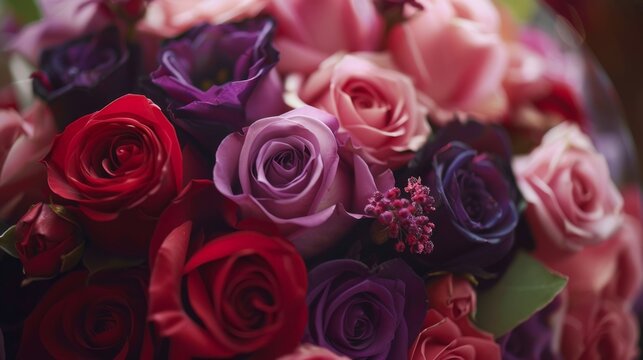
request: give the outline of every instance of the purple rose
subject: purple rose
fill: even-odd
[[[330,248],[353,223],[364,215],[363,210],[370,196],[377,190],[383,191],[392,187],[394,180],[390,170],[374,173],[360,156],[352,152],[346,138],[340,137],[338,133],[338,121],[333,115],[312,107],[303,107],[278,116],[266,118],[256,121],[241,133],[233,133],[224,139],[217,150],[214,171],[214,183],[219,191],[238,205],[241,219],[254,219],[274,223],[281,233],[290,239],[304,256],[314,256]]]
[[[560,335],[562,330],[562,316],[561,312],[564,311],[562,296],[558,296],[552,302],[509,333],[496,340],[501,345],[502,358],[506,360],[557,360],[561,358],[555,348],[557,348],[559,339],[554,338],[556,334]]]
[[[426,296],[422,279],[416,275],[408,265],[399,259],[390,260],[371,270],[365,265],[358,261],[342,259],[323,263],[310,271],[307,301],[309,308],[309,319],[305,340],[355,359],[405,359],[409,348],[420,331],[427,308]]]
[[[436,210],[430,218],[437,225],[432,237],[435,247],[434,251],[428,255],[413,256],[409,259],[422,270],[428,271],[445,270],[478,274],[503,259],[512,249],[514,242],[514,232],[518,222],[517,204],[519,196],[509,163],[511,155],[508,139],[499,127],[469,121],[465,125],[455,121],[442,129],[435,140],[428,144],[412,166],[412,172],[427,181],[436,202]]]
[[[281,97],[282,85],[274,67],[278,61],[280,55],[272,46],[274,23],[268,20],[255,20],[240,23],[213,25],[206,24],[192,29],[182,36],[166,44],[161,50],[159,56],[159,66],[151,75],[151,82],[163,90],[171,120],[179,127],[196,138],[206,149],[214,151],[219,141],[230,132],[240,130],[255,120],[266,116],[277,115],[286,109]]]
[[[67,124],[84,115],[97,111],[115,99],[131,91],[135,83],[137,63],[133,48],[129,50],[120,37],[118,30],[113,26],[97,33],[45,50],[40,59],[39,70],[32,75],[34,93],[45,101],[51,109],[59,129],[63,129]]]

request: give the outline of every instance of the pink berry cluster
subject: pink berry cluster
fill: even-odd
[[[375,192],[369,201],[364,210],[367,215],[378,219],[379,223],[385,226],[389,238],[397,240],[395,247],[398,252],[402,252],[408,247],[410,252],[417,254],[430,254],[435,246],[430,239],[435,225],[429,219],[427,214],[435,210],[433,197],[429,195],[430,190],[427,186],[423,186],[419,178],[412,177],[408,179],[408,183],[404,190],[411,198],[401,198],[401,190],[395,186],[384,193]]]

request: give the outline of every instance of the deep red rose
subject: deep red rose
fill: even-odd
[[[16,249],[24,268],[24,272],[27,277],[52,277],[63,271],[67,271],[80,260],[80,256],[82,252],[83,240],[79,226],[63,213],[64,209],[58,205],[38,203],[31,207],[27,213],[16,223]]]
[[[136,268],[128,271],[110,272],[101,272],[88,277],[87,271],[71,272],[53,285],[31,314],[25,321],[21,342],[17,357],[21,359],[128,359],[149,358],[151,343],[146,324],[146,282],[142,271]]]
[[[174,129],[159,107],[143,96],[128,94],[114,101],[101,110],[78,119],[67,126],[62,134],[58,135],[50,152],[44,160],[47,166],[48,184],[51,191],[63,201],[76,205],[82,216],[80,220],[95,245],[104,250],[116,254],[128,256],[144,254],[158,217],[167,204],[173,199],[181,188],[182,178],[182,159],[180,146]]]
[[[194,181],[186,189],[168,208],[162,215],[152,241],[150,253],[152,268],[149,293],[149,316],[160,336],[169,342],[169,358],[229,358],[244,354],[244,359],[272,359],[291,352],[296,348],[303,335],[307,317],[306,302],[307,277],[304,262],[294,248],[287,240],[250,231],[242,231],[219,235],[223,229],[222,200],[216,193],[212,181]]]

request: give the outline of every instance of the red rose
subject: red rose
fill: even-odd
[[[248,359],[270,359],[292,352],[297,346],[303,335],[307,317],[305,298],[307,285],[306,267],[295,249],[287,240],[249,231],[235,232],[220,236],[222,216],[215,210],[221,208],[221,198],[216,195],[212,181],[194,181],[186,189],[164,212],[152,240],[150,255],[152,267],[150,286],[149,317],[161,337],[169,340],[169,358],[230,358],[241,354]]]
[[[181,150],[174,128],[157,106],[144,96],[136,95],[126,95],[108,104],[105,108],[74,121],[55,139],[52,149],[45,159],[49,186],[52,192],[63,200],[76,205],[82,216],[81,221],[95,245],[106,251],[127,256],[144,254],[147,249],[148,242],[158,217],[164,208],[180,190],[182,181],[182,163]]]
[[[88,273],[82,271],[70,273],[53,285],[24,323],[24,328],[17,358],[24,359],[108,359],[124,359],[149,358],[151,346],[150,338],[146,332],[146,305],[145,282],[141,272],[137,270],[115,272],[102,272],[88,277]]]
[[[37,203],[16,223],[16,249],[26,276],[31,278],[40,277],[52,277],[63,271],[67,271],[80,260],[82,252],[83,242],[79,226],[63,214],[64,209],[60,206]]]

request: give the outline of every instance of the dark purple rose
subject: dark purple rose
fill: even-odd
[[[150,75],[152,83],[164,90],[171,121],[196,138],[209,151],[214,152],[219,141],[229,133],[239,130],[260,118],[278,114],[285,110],[282,98],[282,84],[274,68],[279,58],[279,54],[272,46],[274,23],[268,20],[254,20],[241,23],[214,25],[203,25],[192,29],[182,36],[168,43],[161,49],[159,57],[160,66]]]
[[[406,263],[399,259],[390,260],[371,270],[361,262],[343,259],[324,262],[309,272],[309,289],[307,297],[309,308],[309,320],[305,339],[310,342],[329,349],[336,353],[348,356],[352,359],[405,359],[409,348],[420,330],[427,307],[427,302],[423,282]]]
[[[426,181],[436,202],[436,210],[430,218],[436,225],[432,238],[435,248],[431,254],[410,257],[410,261],[422,271],[448,270],[458,272],[469,272],[480,275],[491,266],[497,263],[509,253],[514,243],[514,232],[518,222],[517,202],[519,197],[509,162],[511,155],[508,139],[499,127],[482,125],[472,121],[465,123],[453,122],[442,129],[435,140],[428,144],[412,165],[412,172]]]
[[[560,355],[554,350],[556,343],[554,336],[556,332],[560,334],[563,319],[560,315],[561,310],[564,310],[561,296],[557,296],[552,302],[509,333],[497,339],[502,351],[502,358],[506,360],[556,360],[561,359]]]
[[[115,99],[131,91],[135,83],[137,64],[134,48],[128,48],[120,36],[118,30],[113,26],[97,33],[45,50],[40,59],[39,70],[33,74],[33,87],[35,94],[44,100],[52,110],[60,131],[69,123],[82,116],[100,109]]]

